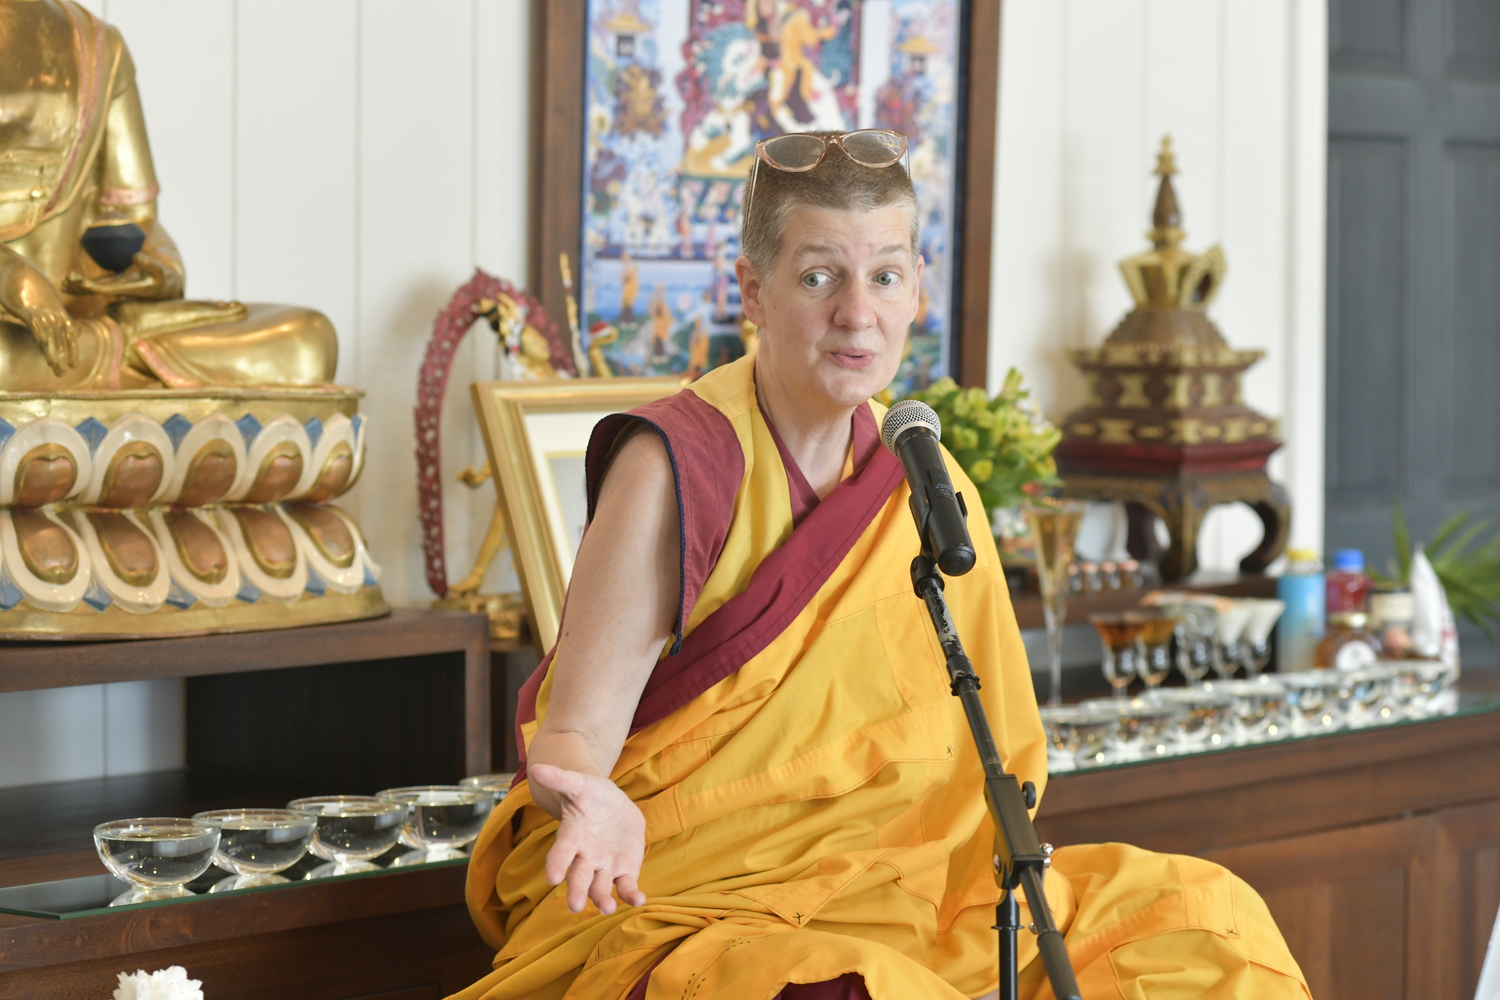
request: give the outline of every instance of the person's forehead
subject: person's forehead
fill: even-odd
[[[869,210],[846,210],[807,206],[799,206],[788,213],[783,239],[784,250],[792,257],[820,254],[861,252],[866,253],[907,252],[911,250],[910,212],[902,205],[891,205]]]

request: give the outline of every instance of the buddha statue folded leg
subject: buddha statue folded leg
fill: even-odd
[[[72,320],[78,363],[60,374],[53,372],[30,329],[18,323],[0,320],[0,391],[44,392],[132,389],[159,386],[159,380],[147,373],[138,373],[127,370],[123,364],[127,339],[117,324],[107,316]]]
[[[273,304],[248,304],[238,309],[240,314],[187,326],[162,321],[140,303],[130,303],[136,309],[118,314],[130,344],[125,361],[126,368],[175,388],[226,386],[271,386],[308,387],[326,385],[333,381],[337,360],[337,342],[333,325],[322,313],[303,307]],[[161,303],[179,310],[192,303]]]

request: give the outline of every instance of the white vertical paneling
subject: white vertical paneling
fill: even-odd
[[[187,295],[202,298],[234,297],[234,170],[235,52],[233,0],[112,0],[101,14],[120,30],[133,56],[154,160],[162,191],[159,202],[160,218],[179,246],[187,268]]]
[[[1324,521],[1325,353],[1327,118],[1327,0],[1291,0],[1289,114],[1291,141],[1286,169],[1289,177],[1289,243],[1285,262],[1288,302],[1280,359],[1287,398],[1284,422],[1286,480],[1295,504],[1292,531],[1292,544],[1322,551]]]
[[[992,386],[1010,364],[1019,364],[1047,413],[1059,419],[1081,402],[1081,385],[1063,349],[1100,343],[1132,304],[1114,262],[1143,248],[1157,181],[1150,173],[1161,134],[1172,133],[1180,174],[1175,180],[1190,250],[1223,242],[1231,265],[1226,287],[1211,314],[1231,344],[1269,351],[1245,379],[1248,403],[1284,420],[1285,456],[1273,460],[1272,471],[1288,485],[1295,507],[1294,540],[1316,545],[1321,539],[1322,497],[1324,106],[1326,102],[1325,0],[1011,0],[1004,7],[990,368]],[[1260,525],[1246,507],[1222,507],[1206,519],[1199,555],[1205,569],[1232,569],[1260,536]]]
[[[108,775],[129,774],[180,768],[185,764],[183,721],[185,683],[180,677],[156,680],[103,684],[104,737],[103,742],[103,774]]]
[[[104,694],[100,685],[0,694],[0,787],[97,777],[104,773]]]
[[[478,267],[521,286],[526,285],[528,257],[527,224],[530,195],[530,6],[509,0],[476,0],[474,42],[475,117],[474,138],[474,257]],[[478,464],[485,461],[485,448],[469,403],[470,382],[498,377],[497,341],[487,326],[480,325],[469,335],[474,342],[470,370],[456,375],[449,391],[460,398],[454,433],[464,432],[468,443],[468,461]],[[451,545],[450,581],[456,582],[469,568],[495,505],[493,480],[464,498],[468,509],[467,544]],[[496,559],[486,578],[485,592],[512,592],[520,589],[507,550]],[[567,316],[551,316],[561,330],[566,330]]]
[[[991,327],[988,359],[990,384],[998,385],[1011,365],[1024,370],[1044,402],[1055,398],[1053,373],[1064,369],[1046,354],[1056,350],[1051,339],[1062,327],[1063,287],[1058,272],[1064,258],[1061,229],[1063,132],[1059,127],[1064,107],[1063,7],[1054,0],[1010,0],[1005,4],[1002,43],[992,261]]]
[[[474,260],[474,23],[472,3],[426,5],[417,17],[409,4],[389,0],[365,0],[359,12],[358,288],[357,353],[351,380],[370,394],[372,423],[364,484],[352,493],[350,503],[387,574],[382,582],[397,603],[430,599],[424,581],[417,517],[412,411],[422,351],[437,313],[472,271]],[[471,344],[456,359],[458,393],[451,393],[443,461],[448,480],[450,549],[454,563],[463,563],[469,535],[468,498],[450,477],[472,454],[472,437],[452,429],[473,419],[463,388],[474,365]]]
[[[330,317],[341,338],[340,381],[349,381],[355,344],[355,213],[356,5],[354,0],[328,0],[315,4],[289,0],[257,0],[236,5],[237,80],[236,151],[236,293],[242,300],[282,302],[315,307]]]

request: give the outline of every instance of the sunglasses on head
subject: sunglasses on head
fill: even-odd
[[[905,135],[888,129],[863,129],[829,136],[822,136],[805,133],[788,133],[760,140],[755,147],[756,158],[744,201],[744,216],[748,218],[760,164],[763,160],[772,168],[786,172],[798,173],[812,170],[825,159],[831,146],[836,146],[858,164],[872,168],[884,168],[894,165],[908,153],[908,141]]]

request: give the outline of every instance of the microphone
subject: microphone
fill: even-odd
[[[941,421],[932,408],[919,400],[904,400],[891,407],[882,422],[881,435],[884,445],[901,460],[911,491],[909,503],[925,553],[934,558],[942,572],[949,576],[963,575],[975,565],[976,556],[966,525],[967,509],[961,494],[955,492],[940,447]]]

